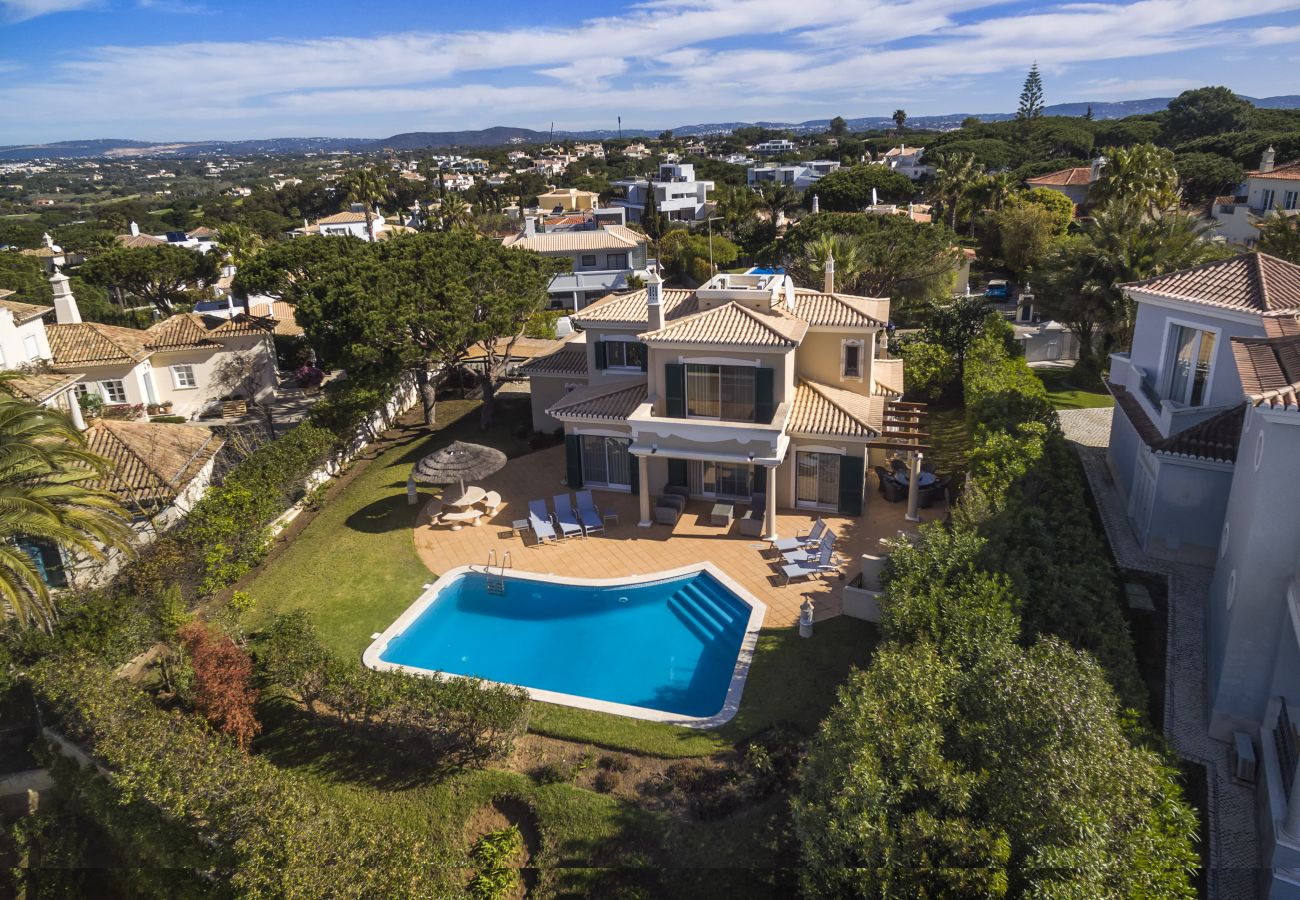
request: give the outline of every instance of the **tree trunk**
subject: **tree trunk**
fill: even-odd
[[[482,404],[480,414],[480,429],[485,431],[490,427],[494,413],[495,389],[495,378],[490,367],[485,363],[483,373],[479,377],[482,396]]]
[[[417,386],[423,410],[424,424],[429,427],[436,423],[436,386],[429,377],[429,372],[425,366],[421,366],[416,370]]]

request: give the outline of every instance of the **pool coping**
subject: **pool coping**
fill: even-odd
[[[751,610],[723,705],[716,714],[706,717],[693,717],[671,712],[519,685],[532,700],[696,729],[717,728],[729,722],[738,711],[767,608],[766,604],[712,562],[705,561],[667,570],[603,579],[574,578],[553,573],[510,571],[504,577],[521,580],[595,587],[613,587],[676,578],[704,572],[715,578],[749,606]],[[403,633],[440,595],[445,584],[459,576],[467,574],[486,574],[486,567],[479,565],[465,565],[448,570],[432,583],[381,633],[377,635],[361,656],[365,666],[375,671],[402,671],[426,677],[475,678],[470,676],[385,661],[380,657],[392,640]],[[507,684],[476,678],[489,684]]]

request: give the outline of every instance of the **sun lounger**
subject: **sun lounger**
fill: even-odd
[[[773,548],[779,552],[786,553],[804,548],[811,545],[818,545],[826,528],[826,522],[819,517],[814,523],[808,533],[787,538],[781,538],[772,542]]]
[[[529,501],[529,524],[535,535],[537,544],[540,544],[547,540],[554,542],[558,540],[556,532],[550,521],[544,500]]]
[[[794,578],[808,577],[836,570],[836,566],[832,562],[834,550],[832,541],[824,541],[819,554],[815,561],[789,564],[781,566],[787,584]]]
[[[576,492],[577,511],[586,535],[604,531],[603,518],[595,504],[590,489]]]
[[[815,547],[807,547],[791,550],[782,554],[785,563],[806,563],[818,557],[824,547],[828,545],[833,545],[836,538],[835,533],[828,528],[824,530],[820,541]]]
[[[554,495],[553,501],[555,509],[555,521],[559,528],[563,537],[567,538],[584,534],[583,528],[572,507],[569,494],[565,493]]]

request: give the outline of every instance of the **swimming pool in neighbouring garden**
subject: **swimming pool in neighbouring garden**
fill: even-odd
[[[461,567],[442,576],[365,651],[364,661],[371,668],[476,677],[526,688],[533,699],[695,727],[713,727],[731,719],[737,708],[766,607],[710,563],[703,563],[683,569],[622,579],[583,580],[521,572],[490,578],[481,567]]]

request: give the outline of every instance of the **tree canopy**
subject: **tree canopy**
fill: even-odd
[[[1165,128],[1171,136],[1186,140],[1211,134],[1240,131],[1248,125],[1253,104],[1237,96],[1231,89],[1221,86],[1212,86],[1185,91],[1169,102]]]
[[[839,169],[818,180],[806,193],[818,196],[820,208],[829,212],[858,212],[873,203],[873,188],[880,203],[904,203],[914,195],[916,188],[908,177],[883,165],[873,164]]]
[[[190,303],[202,296],[206,288],[220,277],[220,261],[215,253],[203,253],[184,247],[162,244],[139,248],[117,247],[88,260],[81,266],[80,275],[90,283],[109,290],[117,290],[153,305],[161,315],[166,316],[176,311],[178,304]]]

